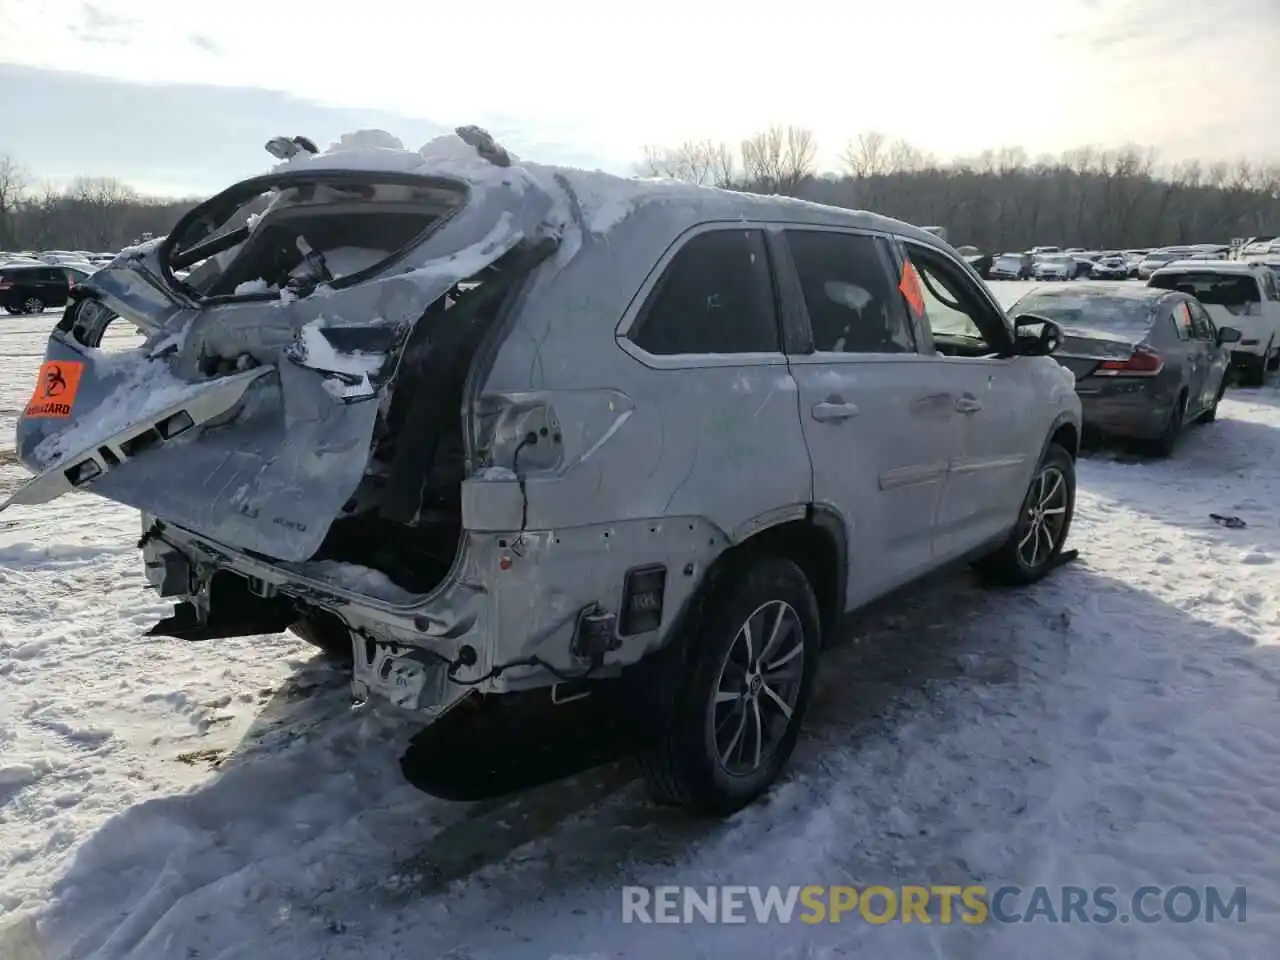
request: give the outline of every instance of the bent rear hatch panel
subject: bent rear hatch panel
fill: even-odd
[[[57,371],[72,389],[59,392],[65,402],[39,406],[47,385],[42,381],[17,428],[17,454],[29,468],[41,474],[4,504],[43,502],[79,486],[235,548],[295,562],[312,556],[366,471],[379,409],[390,388],[406,338],[427,309],[459,283],[542,230],[552,203],[550,196],[520,171],[495,169],[498,180],[452,180],[465,201],[431,232],[374,269],[293,295],[271,291],[203,298],[173,278],[162,242],[129,251],[81,285],[82,291],[50,338],[42,374]],[[440,183],[442,178],[325,167],[254,179],[221,194],[273,184],[295,188],[343,177],[355,182]],[[83,316],[105,310],[137,325],[148,339],[137,351],[105,353],[82,330],[98,325]],[[216,202],[216,198],[191,213],[174,232]]]

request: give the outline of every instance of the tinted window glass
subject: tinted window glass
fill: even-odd
[[[688,241],[673,258],[642,311],[632,339],[642,349],[654,355],[778,352],[781,348],[762,234],[756,230],[721,230],[701,234]]]
[[[1045,292],[1032,294],[1018,301],[1010,312],[1014,314],[1031,313],[1043,316],[1054,321],[1064,328],[1091,331],[1140,334],[1148,330],[1153,322],[1154,315],[1151,301],[1135,297],[1084,293],[1061,293]]]
[[[1223,306],[1235,312],[1245,313],[1250,304],[1261,303],[1261,293],[1258,281],[1252,276],[1205,272],[1179,271],[1153,277],[1148,285],[1163,289],[1174,290],[1193,296],[1203,304]]]
[[[1006,322],[1004,316],[993,313],[991,306],[984,300],[971,277],[941,254],[924,249],[913,243],[905,243],[908,259],[899,288],[902,298],[909,304],[912,298],[919,298],[913,309],[929,327],[937,350],[945,355],[982,355],[992,349],[993,337],[1003,340],[997,328]]]
[[[874,238],[822,231],[786,231],[786,236],[799,278],[813,334],[815,351],[823,352],[864,353],[910,353],[915,349],[905,308],[901,296],[893,286]]]

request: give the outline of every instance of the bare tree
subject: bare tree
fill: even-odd
[[[734,183],[736,167],[732,150],[727,144],[706,140],[690,140],[671,148],[648,146],[644,148],[642,160],[636,167],[642,176],[661,177],[682,180],[701,185],[730,186]]]
[[[888,173],[889,169],[885,135],[877,130],[861,132],[846,144],[839,157],[840,164],[844,172],[856,179],[863,179]]]
[[[906,141],[892,141],[873,131],[851,139],[838,158],[845,176],[788,176],[786,127],[772,127],[744,141],[741,189],[784,192],[831,205],[871,209],[914,223],[944,223],[954,237],[986,249],[1023,249],[1040,242],[1117,249],[1202,241],[1226,242],[1232,237],[1280,231],[1280,164],[1252,162],[1220,163],[1184,162],[1160,168],[1154,150],[1130,145],[1107,149],[1087,145],[1057,156],[1040,155],[1031,160],[1021,147],[1007,146],[943,163]]]
[[[14,158],[9,155],[0,155],[0,249],[9,249],[16,245],[15,213],[22,201],[28,185],[26,174]]]
[[[801,183],[815,173],[817,145],[813,132],[805,127],[775,125],[744,140],[741,146],[742,161],[746,180],[766,192],[788,195],[794,195]]]

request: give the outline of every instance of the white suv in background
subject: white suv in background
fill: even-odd
[[[1275,275],[1262,263],[1231,261],[1183,260],[1169,263],[1155,271],[1147,282],[1149,286],[1186,293],[1197,298],[1210,314],[1216,326],[1231,326],[1241,331],[1242,339],[1232,347],[1232,366],[1240,370],[1245,383],[1256,386],[1263,385],[1267,373],[1280,367],[1280,294]]]

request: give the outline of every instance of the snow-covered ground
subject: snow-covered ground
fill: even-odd
[[[0,958],[357,958],[742,957],[797,958],[1254,957],[1273,956],[1280,880],[1280,609],[1275,562],[1280,559],[1280,393],[1232,389],[1215,424],[1195,427],[1168,463],[1094,457],[1081,462],[1079,512],[1071,538],[1082,558],[1028,592],[980,592],[956,574],[862,620],[855,642],[832,651],[790,776],[766,801],[723,824],[702,824],[650,805],[626,760],[511,797],[463,804],[433,799],[404,784],[396,762],[411,729],[350,709],[344,679],[292,637],[257,637],[193,646],[141,634],[167,607],[142,588],[136,514],[86,495],[0,514],[0,923]],[[1248,887],[1248,922],[1134,925],[870,925],[622,926],[619,888],[625,883],[1113,885],[1126,892],[1143,884]],[[0,492],[21,482],[7,439],[32,383],[52,317],[0,321]],[[1246,529],[1215,526],[1210,512],[1240,515]],[[995,284],[1006,303],[1026,285]]]

